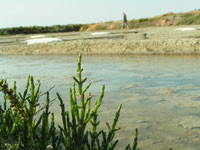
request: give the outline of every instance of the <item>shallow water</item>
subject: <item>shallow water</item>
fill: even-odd
[[[94,95],[94,99],[97,99],[101,89],[102,84],[106,85],[105,97],[100,112],[99,119],[102,120],[100,128],[106,128],[104,121],[111,122],[119,104],[122,103],[123,107],[118,125],[122,128],[116,136],[120,140],[119,145],[119,149],[123,149],[127,144],[132,142],[135,127],[139,129],[139,147],[142,149],[166,149],[170,148],[184,150],[197,150],[200,146],[200,69],[200,56],[133,56],[121,55],[99,56],[94,55],[90,56],[83,56],[83,65],[84,71],[83,75],[88,77],[88,81],[94,82],[90,90]],[[0,56],[0,77],[6,79],[12,85],[13,81],[17,79],[18,90],[21,91],[25,87],[26,79],[29,74],[34,76],[36,80],[40,80],[42,84],[42,92],[54,85],[56,87],[52,90],[51,97],[54,98],[57,91],[67,100],[69,87],[72,85],[72,76],[76,75],[76,68],[77,56],[71,56]],[[59,105],[56,100],[50,109],[58,116],[60,112],[58,110]],[[61,119],[57,118],[55,122],[59,123]]]

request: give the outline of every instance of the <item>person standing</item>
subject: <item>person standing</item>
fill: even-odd
[[[125,25],[128,30],[129,28],[127,17],[125,13],[123,11],[123,21],[122,28],[123,30]]]

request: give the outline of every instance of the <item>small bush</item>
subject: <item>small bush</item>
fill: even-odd
[[[200,14],[188,13],[182,15],[180,21],[176,24],[180,25],[184,25],[199,24],[200,22]]]
[[[78,24],[76,25],[63,25],[47,26],[44,27],[42,26],[23,27],[19,27],[7,28],[0,29],[0,35],[7,35],[24,34],[30,34],[47,33],[51,33],[66,32],[75,31],[79,31],[82,26],[83,25]]]
[[[138,20],[139,23],[148,21],[148,18],[142,18]]]
[[[106,30],[107,28],[107,26],[105,25],[99,25],[101,26],[97,26],[96,29],[97,30]]]
[[[121,129],[117,127],[117,122],[118,122],[122,105],[120,105],[116,113],[112,124],[106,123],[108,131],[98,129],[99,122],[98,119],[98,110],[101,106],[104,95],[105,86],[103,84],[101,93],[98,100],[95,103],[93,108],[91,107],[92,99],[92,95],[90,92],[86,97],[86,93],[92,83],[89,83],[86,87],[84,84],[88,78],[82,78],[81,55],[79,57],[77,68],[77,77],[73,77],[74,82],[73,87],[69,89],[70,97],[69,96],[70,104],[70,108],[66,109],[65,105],[62,98],[58,92],[57,97],[60,102],[62,125],[55,126],[55,118],[53,113],[48,110],[52,102],[50,98],[49,89],[46,93],[41,93],[40,88],[40,81],[36,85],[33,77],[29,76],[27,82],[26,87],[23,93],[17,93],[16,81],[13,88],[9,88],[8,83],[4,80],[0,79],[0,91],[4,94],[3,99],[3,105],[0,105],[0,149],[3,150],[9,149],[16,150],[64,150],[113,150],[116,148],[118,141],[114,138],[117,131]],[[124,150],[137,150],[138,132],[136,128],[134,141],[131,147],[129,144]],[[41,107],[39,100],[42,95],[46,95],[46,104]],[[9,107],[8,105],[9,100]]]
[[[140,18],[142,19],[134,20],[129,21],[129,24],[130,28],[134,28],[145,27],[155,26],[157,22],[159,19],[157,18]]]

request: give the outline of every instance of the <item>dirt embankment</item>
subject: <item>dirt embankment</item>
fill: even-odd
[[[149,18],[144,18],[128,20],[129,26],[129,28],[134,29],[134,28],[153,27],[162,27],[169,26],[188,25],[200,25],[200,10],[194,10],[196,11],[191,11],[183,13],[174,13],[170,12],[165,14]],[[82,31],[86,31],[105,30],[113,30],[120,29],[123,21],[121,20],[122,21],[118,21],[102,22],[100,23],[83,25],[80,30]]]
[[[142,28],[126,30],[122,30],[102,31],[94,32],[90,31],[84,32],[59,33],[55,34],[44,34],[45,38],[58,38],[62,40],[62,42],[58,42],[42,44],[35,44],[27,45],[26,40],[30,39],[30,35],[6,36],[0,37],[0,55],[13,54],[21,55],[30,54],[54,54],[58,55],[63,54],[76,54],[80,53],[89,54],[200,54],[200,26],[176,26],[174,27],[160,27]],[[178,31],[175,29],[181,28],[185,28],[187,27],[195,29],[190,31]]]

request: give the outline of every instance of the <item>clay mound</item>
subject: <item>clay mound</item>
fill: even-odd
[[[196,14],[200,14],[200,10],[195,10],[197,11],[192,11],[192,13]]]
[[[102,30],[109,30],[120,29],[122,22],[123,21],[116,21],[114,22],[103,22],[95,24],[89,25],[87,27],[86,31]],[[82,32],[84,29],[81,29]]]
[[[89,28],[90,25],[89,24],[82,26],[80,29],[80,31],[84,31]]]
[[[101,23],[94,24],[88,27],[86,31],[91,31],[95,30],[99,27],[104,25],[106,23],[103,22]]]
[[[192,11],[184,13],[175,13],[171,12],[161,15],[150,18],[143,18],[139,19],[129,20],[129,27],[132,28],[150,27],[157,26],[155,27],[164,26],[189,25],[199,25],[200,23],[200,10],[196,10]],[[95,24],[85,25],[87,26],[82,27],[80,31],[86,31],[105,30],[112,30],[121,29],[122,21],[114,21],[109,22],[103,22]]]
[[[122,24],[122,21],[116,21],[118,22],[114,22],[107,26],[109,27],[106,29],[112,30],[116,29],[120,29]]]
[[[171,12],[161,15],[157,16],[154,17],[156,18],[162,18],[163,17],[175,15],[175,13]]]

